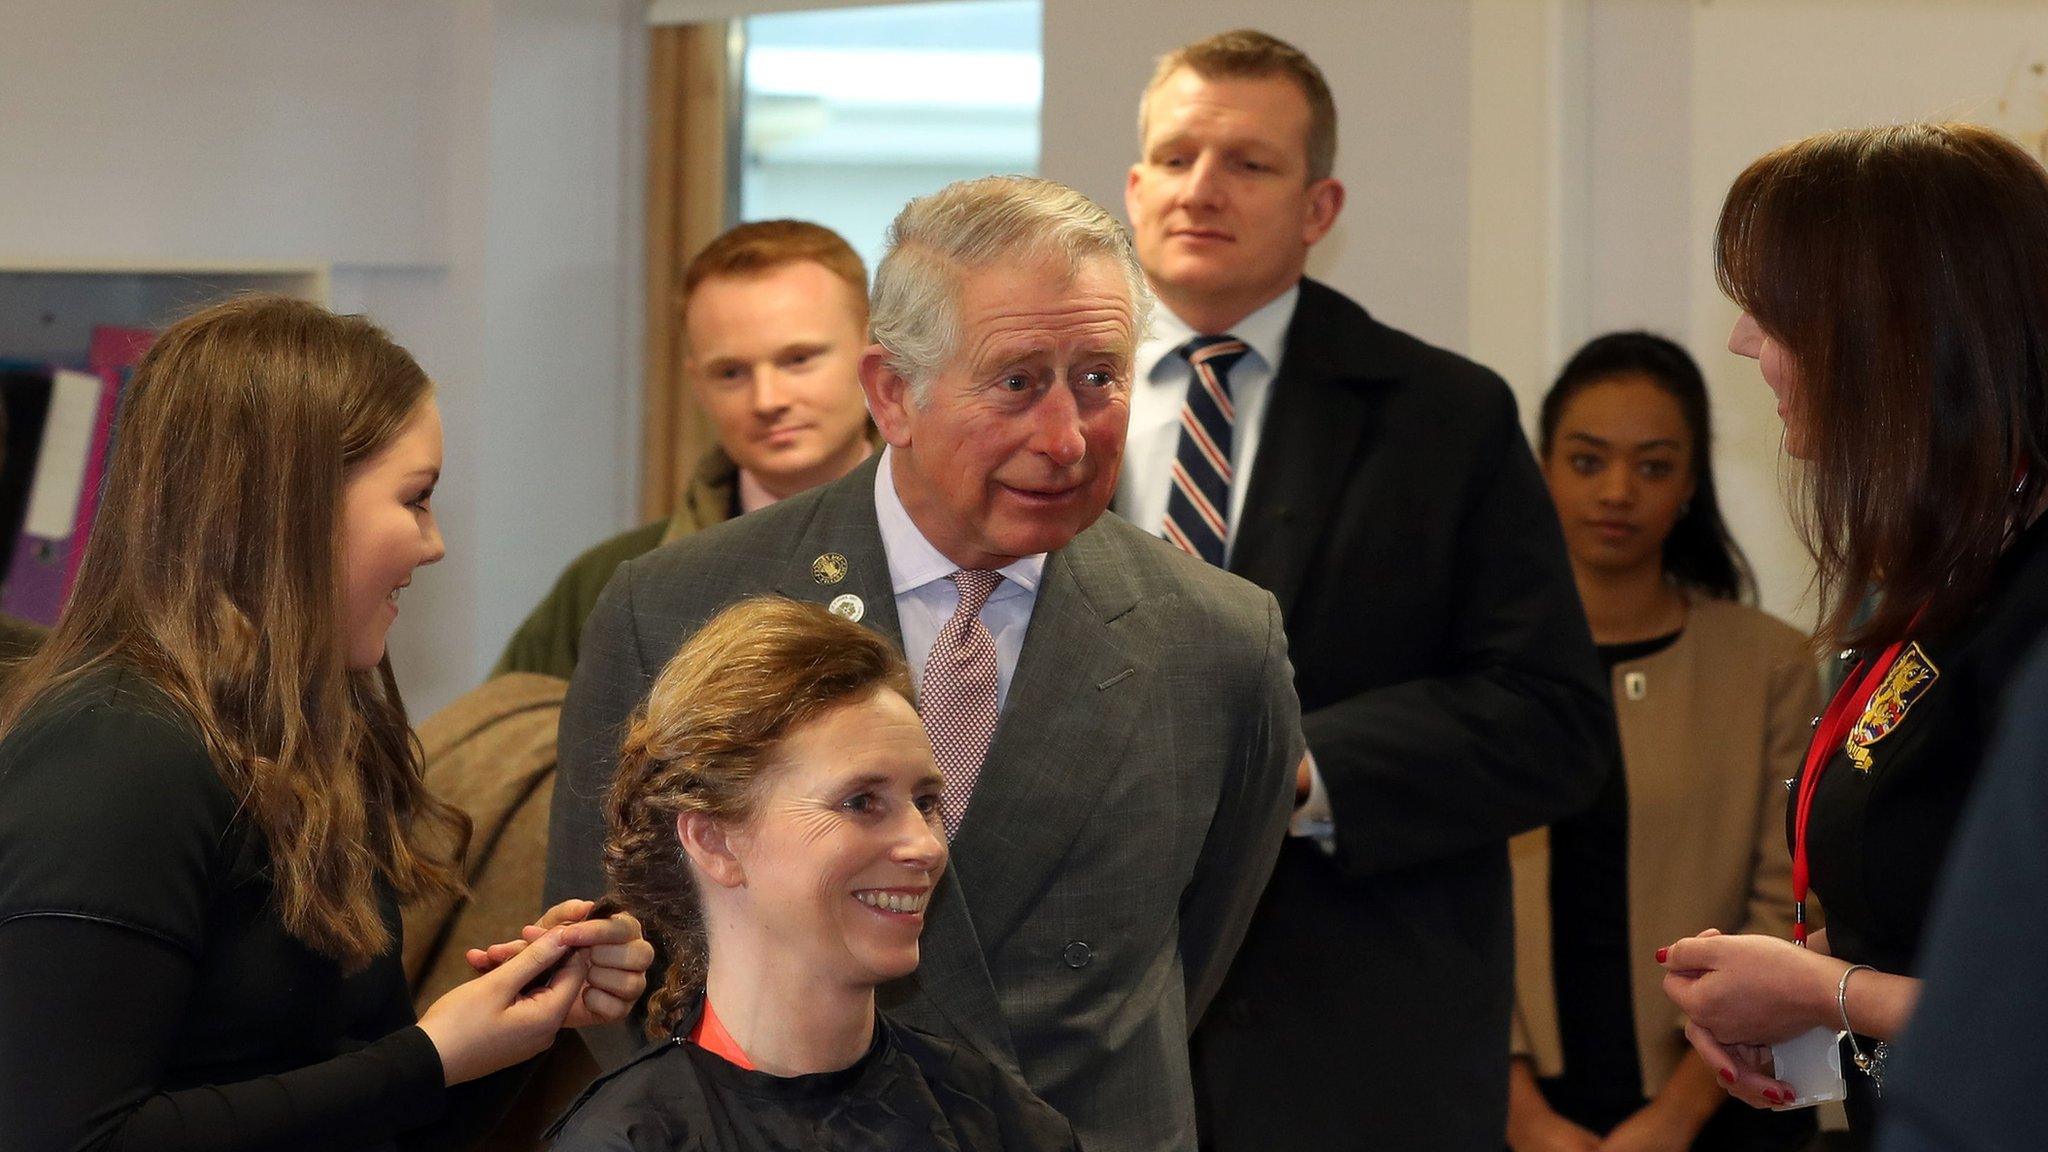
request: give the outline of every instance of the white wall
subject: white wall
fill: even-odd
[[[415,581],[392,639],[394,660],[414,711],[423,715],[479,679],[499,646],[568,556],[629,519],[636,439],[645,32],[634,0],[369,0],[342,5],[306,0],[101,0],[89,5],[8,4],[0,12],[0,41],[11,49],[0,92],[0,257],[128,262],[315,261],[333,264],[332,305],[371,314],[414,352],[437,382],[449,436],[446,478],[436,500],[451,556]]]
[[[196,258],[310,258],[352,263],[439,263],[448,210],[438,173],[448,127],[438,92],[440,64],[455,50],[457,23],[437,11],[399,2],[350,5],[209,0],[183,3],[113,2],[61,5],[13,3],[0,10],[0,36],[10,59],[0,74],[0,139],[8,161],[0,167],[0,246],[115,258],[158,254]]]
[[[474,628],[462,686],[479,681],[511,632],[573,555],[635,522],[641,343],[645,36],[636,5],[617,0],[494,0],[488,129],[488,190],[482,266],[484,371],[479,375],[473,450],[478,472],[472,578]]]

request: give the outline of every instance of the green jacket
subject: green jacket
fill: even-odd
[[[620,565],[660,546],[729,519],[737,513],[738,469],[722,449],[714,445],[701,458],[676,513],[668,522],[653,522],[606,540],[577,557],[560,576],[551,590],[516,630],[491,673],[493,677],[511,672],[529,672],[569,679],[574,672],[583,625],[607,582]]]
[[[0,614],[0,688],[9,687],[17,667],[35,653],[48,636],[48,629],[38,624],[9,615]]]

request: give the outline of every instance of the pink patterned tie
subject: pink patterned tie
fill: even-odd
[[[959,590],[956,611],[935,637],[922,677],[918,703],[944,782],[940,804],[943,826],[949,840],[954,836],[966,811],[998,719],[998,669],[993,637],[978,617],[982,607],[1003,578],[999,571],[959,570],[949,576]]]

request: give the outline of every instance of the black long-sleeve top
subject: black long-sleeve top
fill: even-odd
[[[0,744],[0,1146],[15,1152],[81,1149],[217,1150],[442,1148],[466,1146],[519,1084],[518,1071],[446,1090],[438,1053],[415,1022],[395,943],[401,924],[390,892],[381,899],[395,945],[354,974],[288,935],[275,909],[266,851],[193,730],[166,697],[131,672],[97,673],[37,704]]]

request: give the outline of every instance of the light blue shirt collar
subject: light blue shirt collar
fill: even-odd
[[[878,524],[890,572],[893,593],[897,598],[932,583],[944,580],[961,567],[935,548],[912,520],[897,491],[893,476],[893,448],[885,446],[877,469],[874,493]],[[1047,557],[1042,553],[1018,559],[999,570],[1007,582],[994,593],[999,597],[1012,585],[1027,595],[1035,596]]]

